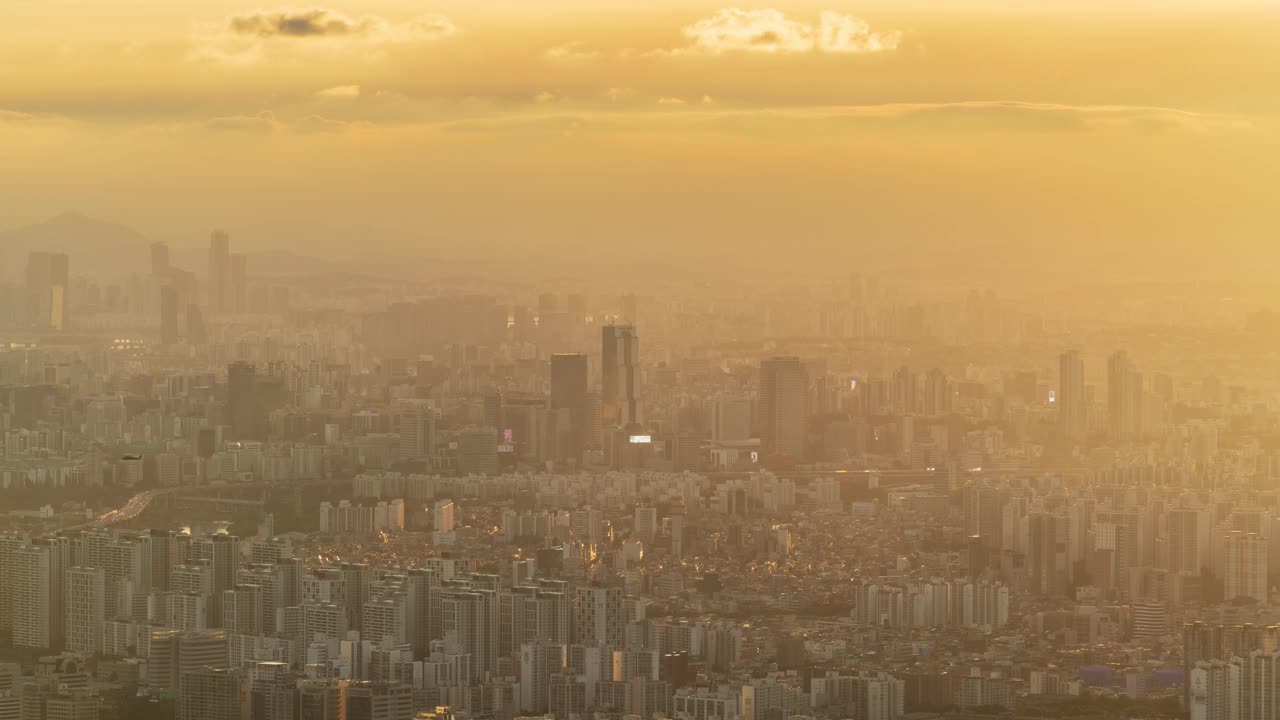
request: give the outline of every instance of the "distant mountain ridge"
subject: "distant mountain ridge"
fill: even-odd
[[[142,233],[124,225],[87,216],[77,212],[65,212],[42,222],[0,231],[0,276],[11,280],[21,278],[25,270],[28,253],[35,251],[60,252],[69,254],[72,275],[91,275],[105,279],[124,280],[131,276],[147,275],[150,271],[150,246],[153,240]],[[232,251],[249,254],[251,272],[258,274],[286,274],[293,275],[342,271],[348,269],[343,263],[272,249],[257,252],[238,244],[232,234]],[[170,246],[170,256],[174,266],[203,275],[207,269],[207,250],[203,247]]]
[[[87,267],[95,268],[95,274],[126,276],[147,272],[149,240],[142,234],[125,226],[93,218],[74,212],[65,212],[41,223],[0,231],[0,267],[5,268],[4,275],[12,278],[21,276],[26,266],[27,255],[33,251],[64,252],[70,256],[72,273],[77,274]]]

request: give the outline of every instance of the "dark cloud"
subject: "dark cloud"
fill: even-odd
[[[236,34],[264,37],[343,37],[385,30],[387,24],[385,20],[372,16],[352,18],[335,11],[323,8],[286,8],[273,10],[258,9],[248,13],[231,17],[228,22],[228,29]]]

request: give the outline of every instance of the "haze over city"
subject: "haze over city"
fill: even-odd
[[[368,0],[279,6],[238,0],[2,0],[0,55],[0,720],[973,720],[980,718],[1267,720],[1280,716],[1280,263],[1280,3],[1273,0],[854,0],[718,3],[705,0]]]

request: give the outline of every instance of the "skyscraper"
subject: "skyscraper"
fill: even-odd
[[[424,402],[405,403],[400,415],[400,455],[403,460],[420,460],[429,458],[434,450],[435,430],[435,417],[434,410]]]
[[[778,357],[763,361],[760,370],[759,393],[759,426],[762,448],[768,457],[785,457],[795,460],[802,460],[805,456],[808,414],[808,373],[798,357]]]
[[[1056,401],[1058,408],[1059,428],[1063,438],[1072,442],[1084,440],[1087,432],[1087,412],[1084,393],[1084,368],[1082,359],[1077,351],[1071,350],[1060,355],[1059,386]]]
[[[639,387],[639,342],[634,325],[610,325],[602,328],[601,392],[602,424],[604,428],[625,427],[640,422]]]
[[[216,315],[230,311],[229,302],[231,271],[229,236],[224,232],[219,230],[212,233],[208,263],[208,290],[209,298],[208,305],[211,312]]]
[[[1068,558],[1069,528],[1069,517],[1062,515],[1040,512],[1028,515],[1028,524],[1030,555],[1031,584],[1033,592],[1043,595],[1064,595],[1068,589],[1071,569]]]
[[[717,442],[741,442],[749,439],[751,431],[751,401],[749,397],[738,395],[723,395],[716,399],[712,408],[712,439]]]
[[[228,367],[227,382],[227,399],[228,423],[231,427],[232,440],[265,440],[267,428],[265,407],[257,387],[257,374],[254,365],[244,362],[235,362]]]
[[[27,310],[27,324],[34,329],[59,332],[68,330],[68,322],[69,256],[63,253],[30,252],[26,272]]]
[[[579,460],[585,447],[588,425],[587,408],[587,387],[588,363],[586,354],[554,354],[551,359],[551,381],[550,406],[552,410],[567,410],[570,418],[569,438],[564,452],[566,457]]]
[[[1108,361],[1108,404],[1110,433],[1112,438],[1118,440],[1128,440],[1141,436],[1142,404],[1142,377],[1124,350],[1112,354]]]
[[[157,242],[152,244],[150,248],[151,264],[151,276],[162,279],[167,278],[170,270],[170,254],[168,244],[161,242]]]

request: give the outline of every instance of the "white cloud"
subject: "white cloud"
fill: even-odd
[[[687,104],[685,100],[675,97],[662,97],[657,100],[657,104],[661,105],[676,106],[682,106]]]
[[[316,95],[323,98],[337,98],[346,99],[359,97],[361,93],[361,88],[357,85],[345,85],[332,87],[318,91]]]
[[[577,41],[555,47],[546,51],[544,55],[547,60],[560,63],[580,63],[593,61],[600,57],[600,53],[585,48],[585,42]]]
[[[777,9],[746,10],[737,8],[729,8],[685,27],[682,32],[691,44],[668,54],[720,54],[730,52],[744,52],[774,54],[786,54],[818,52],[847,54],[872,53],[896,49],[901,39],[901,32],[873,32],[864,20],[835,12],[822,12],[817,25],[793,19]]]
[[[901,41],[901,31],[872,32],[868,23],[862,19],[828,11],[821,14],[818,37],[818,47],[822,52],[839,53],[872,53],[896,49]]]

